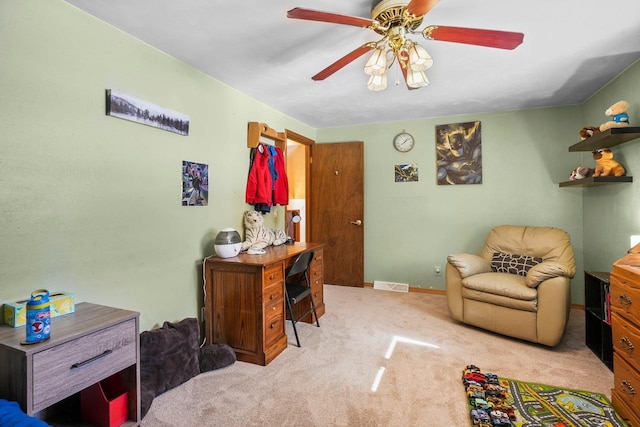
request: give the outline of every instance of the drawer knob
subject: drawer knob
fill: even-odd
[[[276,307],[274,305],[272,308],[272,311],[276,311]]]
[[[632,301],[626,294],[621,294],[618,298],[619,303],[623,306],[626,307],[630,305],[631,305]]]
[[[621,383],[622,388],[622,392],[623,392],[631,396],[635,396],[635,390],[634,388],[628,380],[622,380]]]
[[[79,368],[90,363],[108,355],[112,353],[112,350],[108,349],[109,350],[106,350],[102,353],[86,360],[84,361],[75,363],[71,365],[71,369]]]
[[[270,326],[270,329],[274,329],[276,325],[276,323],[272,323]]]
[[[275,276],[275,274],[274,276],[273,274],[269,276],[269,280],[273,280]]]
[[[628,351],[634,349],[634,346],[630,339],[626,337],[621,337],[619,341],[622,348],[623,349]]]

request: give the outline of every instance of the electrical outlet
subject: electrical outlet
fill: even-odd
[[[434,267],[434,275],[439,276],[441,275],[441,267],[437,265],[435,266]]]

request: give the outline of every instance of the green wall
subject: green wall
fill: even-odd
[[[140,311],[143,330],[165,321],[198,315],[201,302],[201,259],[214,253],[213,240],[219,229],[230,226],[241,230],[243,211],[250,207],[243,202],[250,150],[245,146],[248,121],[266,122],[276,130],[290,129],[313,138],[315,130],[276,111],[169,56],[59,0],[0,0],[0,132],[0,215],[2,219],[0,245],[0,302],[25,298],[32,290],[43,288],[73,292],[77,301],[88,301]],[[105,89],[114,89],[190,116],[190,133],[187,137],[105,115]],[[184,159],[210,165],[209,207],[181,207],[181,164]],[[283,209],[278,207],[279,217],[269,216],[268,225],[283,224]]]
[[[633,183],[584,189],[584,219],[585,265],[589,270],[610,271],[612,263],[625,255],[630,246],[630,235],[640,235],[640,192],[638,180],[640,160],[640,139],[612,148],[615,157],[626,169],[628,175],[635,175]],[[640,62],[637,62],[616,79],[603,88],[583,104],[583,117],[585,125],[600,124],[608,120],[603,112],[612,104],[620,100],[626,100],[630,103],[629,112],[631,126],[640,126]],[[593,167],[595,163],[591,157],[591,153],[582,154],[584,164]]]
[[[546,225],[564,228],[570,233],[578,262],[578,274],[572,285],[574,303],[582,303],[583,258],[588,269],[605,269],[628,248],[628,234],[638,234],[638,196],[632,193],[634,184],[596,189],[560,189],[556,183],[566,180],[572,168],[590,159],[567,151],[587,119],[597,124],[604,121],[603,110],[624,94],[630,102],[638,98],[638,64],[581,106],[440,118],[317,130],[292,119],[59,0],[0,0],[0,127],[3,136],[0,146],[0,301],[15,301],[40,288],[73,292],[77,301],[88,301],[140,311],[143,331],[163,322],[197,315],[201,302],[201,259],[213,253],[213,239],[221,227],[241,228],[247,167],[246,122],[263,121],[278,130],[288,128],[321,142],[361,140],[365,142],[365,279],[404,282],[425,288],[444,289],[444,277],[433,276],[433,265],[444,266],[447,253],[478,251],[487,232],[493,226],[500,223]],[[435,183],[435,124],[481,120],[483,152],[483,185],[439,186]],[[104,115],[104,89],[114,89],[191,116],[190,136],[186,137]],[[209,207],[180,206],[180,167],[183,159],[210,165]],[[420,180],[414,183],[394,183],[393,166],[404,163],[418,163]],[[397,153],[391,146],[391,138],[403,128],[415,135],[418,145],[408,154]],[[630,145],[615,152],[631,172],[639,154],[637,146]],[[269,226],[282,226],[282,207],[266,218]]]
[[[628,100],[632,125],[640,125],[640,108],[635,100],[640,99],[640,60],[581,105],[575,106],[449,117],[317,130],[318,142],[364,140],[365,146],[365,281],[384,280],[408,283],[416,287],[445,289],[444,276],[434,276],[434,266],[445,266],[447,254],[462,252],[478,252],[489,229],[498,224],[521,224],[559,227],[569,232],[576,256],[577,272],[572,284],[572,303],[584,304],[584,270],[609,271],[613,262],[624,255],[629,246],[630,235],[640,235],[640,194],[635,183],[586,188],[578,187],[558,187],[559,182],[568,180],[571,170],[580,165],[596,167],[590,153],[568,153],[568,147],[579,141],[578,132],[583,126],[600,124],[607,120],[603,110],[620,99]],[[483,180],[482,185],[438,186],[435,177],[435,125],[478,120],[482,124]],[[633,169],[640,161],[640,149],[637,140],[613,149],[616,157],[627,169],[628,176],[639,173]],[[419,182],[394,183],[394,164],[417,163],[419,170]],[[404,129],[416,136],[417,144],[411,152],[403,154],[395,151],[391,143],[393,136]]]
[[[439,265],[444,270],[447,254],[479,251],[489,230],[498,224],[518,224],[559,227],[569,232],[575,250],[579,273],[572,283],[573,301],[582,302],[582,193],[559,188],[558,183],[567,180],[576,160],[567,152],[567,147],[577,141],[577,130],[581,127],[578,107],[565,107],[451,117],[318,130],[318,142],[359,140],[365,141],[365,281],[383,280],[407,283],[415,287],[445,289],[444,276],[434,276],[434,266]],[[483,183],[479,185],[444,186],[436,184],[435,151],[435,125],[471,121],[481,121],[483,164]],[[394,183],[394,164],[416,163],[419,169],[419,182]],[[416,147],[408,153],[397,153],[391,145],[392,137],[403,129],[413,134],[417,140]]]

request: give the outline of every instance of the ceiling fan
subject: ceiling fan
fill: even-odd
[[[433,65],[433,60],[427,51],[407,36],[421,33],[428,40],[444,41],[512,50],[522,43],[525,34],[519,33],[493,30],[431,25],[422,30],[418,30],[425,16],[440,0],[382,0],[372,8],[371,19],[300,8],[295,8],[287,12],[287,18],[308,20],[356,26],[373,30],[382,36],[381,40],[366,43],[339,59],[312,77],[316,81],[325,79],[368,52],[374,51],[364,67],[364,72],[370,76],[367,87],[373,91],[385,90],[387,83],[387,71],[394,62],[398,62],[408,88],[416,89],[429,84],[424,71]]]

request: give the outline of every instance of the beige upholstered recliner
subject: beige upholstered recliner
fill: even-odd
[[[449,255],[446,271],[446,291],[449,311],[454,320],[506,335],[553,347],[561,341],[569,316],[571,299],[570,280],[575,274],[574,254],[568,233],[558,228],[503,225],[491,230],[486,239],[484,247],[478,255],[467,254]]]

